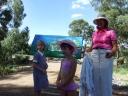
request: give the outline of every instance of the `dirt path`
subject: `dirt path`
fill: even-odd
[[[20,71],[22,72],[16,72],[18,73],[14,74],[8,76],[0,77],[0,96],[31,96],[32,92],[32,88],[33,84],[32,79],[32,68],[29,67],[28,69],[24,70]]]
[[[0,96],[32,96],[33,92],[33,79],[32,72],[32,68],[30,65],[25,67],[29,67],[28,68],[14,74],[8,75],[9,76],[0,77]],[[60,66],[60,61],[52,61],[48,62],[48,67],[49,65],[48,71],[47,69],[49,82],[51,85],[55,85],[55,83],[58,73]],[[117,91],[116,89],[113,91],[115,95],[112,96],[128,96],[127,94],[128,94],[126,91],[123,91],[123,93],[119,93],[122,91],[120,90]],[[78,65],[77,68],[75,79],[78,84],[80,72],[81,68],[81,65]],[[52,95],[42,95],[45,96],[54,96]]]
[[[28,66],[25,67],[29,67],[28,68],[14,74],[8,75],[9,76],[0,77],[0,96],[32,96],[33,90],[33,83],[32,68],[29,64]],[[47,72],[48,72],[48,76],[49,82],[51,85],[55,85],[55,83],[58,73],[60,66],[60,61],[52,61],[48,62],[48,67],[49,65]],[[79,74],[80,70],[79,68],[81,67],[78,67],[78,73],[77,71],[76,76],[75,78],[77,79],[80,73]]]

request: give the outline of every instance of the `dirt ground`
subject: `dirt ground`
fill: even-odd
[[[0,96],[32,96],[33,92],[33,82],[32,69],[31,64],[29,64],[24,66],[23,65],[23,70],[16,73],[11,74],[7,76],[0,77]],[[47,71],[48,73],[48,77],[50,85],[51,86],[55,86],[55,82],[59,71],[60,65],[60,61],[49,61],[48,63],[48,67],[49,66]],[[113,89],[113,96],[128,96],[128,90],[125,90],[120,87],[116,87],[114,88]],[[42,96],[59,96],[58,93],[59,91],[54,87],[55,88],[50,88],[46,90],[41,91],[44,92],[54,92],[58,94],[45,95],[47,94],[43,93],[42,92]],[[79,81],[79,78],[81,69],[81,65],[78,64],[77,67],[75,78],[76,83],[80,82]]]

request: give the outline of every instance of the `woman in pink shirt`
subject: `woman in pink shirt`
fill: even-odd
[[[114,30],[108,28],[108,25],[110,21],[104,16],[106,15],[100,15],[95,19],[94,19],[93,23],[97,25],[97,30],[93,33],[92,38],[92,44],[90,48],[85,51],[90,52],[92,52],[91,56],[93,60],[93,65],[94,67],[93,72],[94,80],[94,84],[96,96],[112,96],[112,80],[113,64],[113,55],[116,53],[117,49],[117,38],[116,34]]]

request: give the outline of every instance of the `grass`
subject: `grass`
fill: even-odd
[[[15,65],[9,65],[5,67],[1,66],[0,67],[0,76],[2,76],[7,75],[11,73],[16,72]]]
[[[116,74],[127,75],[128,73],[128,66],[120,66],[118,67],[114,67],[114,74]]]
[[[114,72],[113,73],[116,77],[121,79],[121,81],[126,82],[128,83],[128,66],[117,66],[119,67],[114,67]]]
[[[1,66],[0,67],[0,76],[5,76],[10,74],[13,73],[20,71],[26,68],[22,65],[9,65],[5,67]]]
[[[128,82],[128,80],[125,80],[121,79],[122,81],[127,82]]]

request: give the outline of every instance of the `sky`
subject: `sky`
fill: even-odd
[[[98,13],[99,12],[94,11],[94,7],[92,7],[89,1],[89,0],[54,0],[22,0],[24,7],[24,13],[28,14],[27,15],[22,22],[22,24],[21,29],[26,28],[24,27],[28,26],[30,31],[29,36],[30,36],[29,43],[30,44],[31,44],[33,40],[35,35],[55,35],[68,36],[68,31],[70,30],[69,28],[69,24],[74,20],[83,19],[89,23],[89,25],[91,25],[96,26],[93,24],[93,20],[97,17]]]

